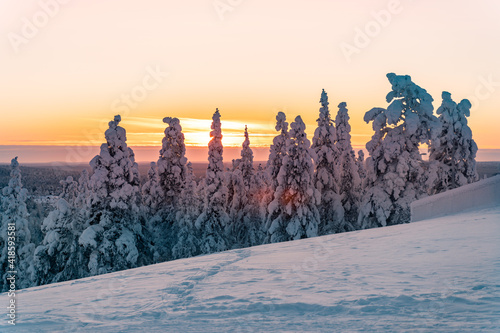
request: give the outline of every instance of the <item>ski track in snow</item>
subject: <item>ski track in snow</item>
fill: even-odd
[[[399,331],[416,332],[500,332],[500,207],[403,225],[326,236],[285,243],[266,245],[180,260],[78,280],[27,289],[17,293],[18,323],[14,328],[4,320],[0,323],[0,332],[260,332],[264,331],[349,332]],[[6,294],[2,294],[2,303],[6,304]]]

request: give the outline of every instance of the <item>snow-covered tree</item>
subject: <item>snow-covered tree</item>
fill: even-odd
[[[151,214],[155,214],[164,202],[164,194],[159,178],[158,173],[157,166],[155,162],[150,162],[150,168],[148,171],[148,179],[142,187],[142,195],[143,203],[147,211]]]
[[[228,190],[227,201],[227,212],[231,219],[238,219],[238,215],[242,213],[242,209],[247,203],[247,191],[241,169],[240,170],[241,160],[242,159],[232,160],[232,170],[227,170],[225,173],[225,183]]]
[[[60,282],[84,277],[88,275],[88,269],[84,266],[85,259],[78,243],[79,238],[83,230],[85,221],[79,210],[71,205],[61,196],[56,205],[56,209],[50,212],[43,222],[42,227],[44,238],[41,245],[36,248],[33,260],[35,270],[34,279],[35,285],[39,285]]]
[[[225,208],[227,201],[228,190],[225,184],[224,179],[223,151],[221,126],[219,109],[217,109],[212,118],[213,120],[211,127],[210,137],[212,138],[208,145],[208,159],[209,163],[206,173],[204,191],[204,206],[202,212],[196,221],[196,227],[201,233],[201,238],[200,249],[202,253],[211,253],[226,250],[228,246],[225,234],[225,230],[230,220]]]
[[[178,118],[168,117],[164,117],[163,122],[168,125],[165,130],[157,166],[159,188],[155,184],[155,180],[147,184],[148,188],[156,193],[145,194],[144,201],[147,205],[152,205],[156,207],[149,210],[152,216],[147,219],[148,229],[151,235],[152,241],[154,245],[154,262],[161,262],[172,259],[172,249],[178,241],[177,237],[179,230],[179,226],[176,220],[176,215],[179,209],[178,203],[186,181],[187,169],[186,165],[187,161],[185,154],[186,150],[184,140],[184,135]],[[150,172],[152,177],[155,178],[151,170]]]
[[[11,162],[11,166],[10,179],[8,185],[2,189],[1,211],[0,246],[1,251],[0,256],[0,270],[1,274],[0,291],[6,291],[9,286],[9,280],[6,278],[11,275],[10,271],[17,271],[17,273],[12,273],[16,278],[16,289],[31,287],[32,283],[33,273],[32,258],[35,247],[31,240],[31,234],[28,223],[28,212],[26,206],[26,202],[28,195],[28,191],[23,187],[21,179],[22,178],[17,156]]]
[[[305,132],[305,125],[299,115],[291,125],[290,137],[287,141],[287,152],[277,178],[278,184],[273,200],[269,206],[269,216],[267,221],[269,241],[273,243],[278,242],[317,236],[320,219],[319,213],[316,206],[320,199],[320,194],[314,185],[314,166],[313,162],[314,152],[311,148]]]
[[[429,173],[435,175],[436,179],[430,179],[430,194],[434,194],[458,187],[478,180],[475,157],[478,149],[476,144],[472,137],[472,132],[468,125],[467,119],[470,115],[471,104],[469,100],[463,99],[458,105],[451,99],[451,94],[443,91],[442,96],[443,101],[441,105],[437,110],[442,127],[442,131],[439,137],[439,145],[431,141],[429,161],[431,165]]]
[[[361,192],[361,195],[364,190],[365,184],[364,184],[366,177],[366,170],[364,165],[365,157],[363,150],[359,150],[358,152],[358,156],[356,160],[356,163],[358,167],[358,172],[361,182],[361,187],[360,194]]]
[[[233,160],[233,167],[231,172],[228,172],[228,187],[230,187],[228,204],[230,217],[233,217],[239,214],[248,203],[248,194],[254,180],[253,157],[253,152],[250,146],[250,142],[247,127],[245,125],[244,140],[241,152],[241,159]]]
[[[73,177],[72,176],[68,176],[65,180],[61,180],[60,183],[62,186],[62,192],[59,197],[64,199],[68,202],[75,202],[76,199],[78,195],[78,182],[74,181]]]
[[[337,168],[335,173],[338,192],[341,198],[341,202],[344,209],[344,221],[339,226],[336,232],[351,231],[356,229],[357,220],[358,214],[359,196],[361,188],[361,182],[358,170],[359,166],[356,162],[355,154],[351,144],[351,137],[350,133],[351,129],[349,122],[349,117],[345,102],[338,104],[339,110],[335,119],[336,131],[336,146],[338,150]]]
[[[241,159],[233,160],[233,170],[228,173],[229,183],[230,201],[228,202],[229,214],[231,221],[229,232],[232,241],[235,247],[246,247],[254,245],[261,244],[263,236],[264,236],[259,218],[260,198],[258,197],[257,180],[255,176],[253,165],[253,152],[250,147],[250,143],[247,126],[245,126],[244,139],[241,152]]]
[[[180,196],[179,205],[176,216],[176,221],[177,239],[175,244],[172,249],[172,257],[175,259],[190,257],[200,254],[200,238],[201,236],[199,230],[195,228],[195,222],[200,213],[200,207],[203,203],[200,199],[197,192],[197,184],[194,176],[191,162],[188,162],[185,184]]]
[[[321,220],[319,234],[327,234],[337,232],[343,228],[344,212],[338,191],[338,187],[335,176],[335,171],[338,169],[337,162],[339,154],[337,146],[335,145],[336,137],[336,132],[329,110],[329,104],[327,94],[323,88],[320,101],[321,105],[319,112],[319,118],[317,119],[318,127],[316,128],[312,142],[312,148],[315,153],[315,157],[316,171],[314,175],[314,184],[321,196],[321,202],[318,202],[318,208]]]
[[[85,168],[81,174],[78,180],[78,186],[77,191],[78,193],[75,199],[75,206],[82,210],[84,215],[88,215],[91,213],[88,209],[91,205],[91,200],[92,198],[91,194],[90,181],[90,177],[88,172]]]
[[[91,203],[93,212],[97,215],[104,210],[114,211],[127,210],[138,211],[138,205],[140,201],[139,195],[140,191],[139,186],[138,167],[135,161],[132,149],[127,146],[126,141],[126,133],[125,129],[119,126],[121,119],[119,115],[114,117],[114,120],[109,122],[109,128],[105,133],[106,143],[101,144],[100,154],[95,156],[90,163],[93,172],[90,180],[90,184],[93,194]]]
[[[287,141],[289,137],[288,130],[288,122],[286,122],[286,115],[282,112],[278,112],[276,119],[276,125],[275,127],[276,131],[280,132],[273,140],[273,144],[271,144],[270,149],[270,153],[267,164],[267,168],[272,182],[272,187],[273,191],[277,189],[278,184],[277,179],[278,174],[280,171],[284,158],[286,154],[286,147]]]
[[[150,262],[148,253],[150,245],[146,243],[143,228],[138,218],[140,195],[138,166],[135,162],[133,151],[127,146],[125,129],[119,126],[121,116],[115,116],[114,120],[109,122],[109,128],[105,133],[106,143],[102,144],[100,154],[94,157],[90,163],[93,173],[90,179],[90,185],[92,196],[90,204],[90,217],[86,226],[79,239],[86,261],[85,265],[88,269],[90,275],[100,274],[140,266]]]
[[[164,132],[165,136],[162,141],[162,148],[160,151],[160,157],[158,161],[158,172],[160,179],[160,183],[163,189],[166,204],[175,206],[183,188],[186,177],[186,167],[187,159],[185,155],[186,150],[184,140],[184,135],[178,118],[165,117],[162,121],[168,125]]]
[[[238,169],[241,170],[242,176],[244,181],[245,187],[248,191],[250,189],[254,174],[253,162],[254,158],[252,149],[250,147],[250,143],[248,131],[246,124],[245,129],[244,135],[245,139],[242,145],[241,156],[240,165],[239,163]]]
[[[374,108],[366,113],[364,119],[367,123],[371,122],[375,133],[366,147],[370,154],[366,164],[367,170],[367,189],[363,197],[358,218],[358,223],[361,228],[367,228],[410,222],[409,204],[425,194],[425,175],[419,148],[419,144],[428,144],[432,141],[436,140],[441,128],[439,121],[433,114],[432,97],[423,89],[411,81],[410,76],[399,76],[390,72],[387,76],[392,86],[392,90],[387,96],[388,108]]]
[[[238,169],[242,159],[232,160],[233,164],[232,170],[228,170],[224,173],[226,188],[227,186],[227,198],[226,211],[229,217],[229,221],[226,230],[228,245],[232,247],[239,247],[240,230],[243,228],[241,220],[244,214],[245,207],[248,203],[247,191],[244,182],[241,169]]]
[[[260,163],[255,171],[254,182],[255,182],[254,189],[251,193],[252,198],[256,202],[258,214],[261,221],[265,221],[267,216],[267,212],[268,204],[273,200],[274,192],[272,188],[272,180],[268,171],[266,167],[265,169]]]
[[[79,245],[78,240],[82,232],[86,225],[86,220],[88,216],[87,206],[90,202],[88,197],[90,196],[88,172],[84,169],[78,182],[74,181],[72,177],[70,176],[60,182],[63,189],[56,204],[56,208],[44,219],[41,228],[44,236],[42,242],[35,250],[33,258],[34,272],[34,281],[35,285],[39,285],[64,281],[85,277],[89,274],[84,265],[85,259]]]

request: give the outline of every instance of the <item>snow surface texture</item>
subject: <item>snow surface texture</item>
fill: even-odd
[[[0,321],[0,332],[274,332],[354,332],[500,332],[500,260],[500,206],[488,209],[414,223],[261,246],[180,260],[109,274],[26,289],[17,294],[19,321],[14,328],[5,320]],[[2,304],[6,304],[7,295],[2,293]]]
[[[471,184],[465,185],[461,187],[415,201],[411,205],[411,210],[412,222],[424,220],[433,217],[438,217],[461,212],[473,209],[493,207],[500,207],[500,175],[499,175]]]

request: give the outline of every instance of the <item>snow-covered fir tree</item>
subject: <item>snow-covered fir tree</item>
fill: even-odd
[[[201,234],[195,226],[195,222],[200,214],[200,207],[203,203],[198,196],[197,188],[197,184],[194,176],[191,162],[188,161],[185,185],[181,193],[178,205],[178,209],[176,215],[176,225],[174,229],[177,231],[177,235],[176,242],[172,249],[172,255],[173,259],[186,258],[200,254],[200,242]]]
[[[281,132],[273,139],[273,143],[270,147],[270,152],[267,164],[267,169],[269,173],[272,184],[272,191],[276,190],[277,186],[278,186],[277,177],[282,165],[284,158],[286,154],[286,147],[287,141],[289,137],[288,130],[288,122],[286,122],[286,115],[282,112],[278,112],[276,119],[276,125],[275,127],[276,131]]]
[[[90,163],[92,170],[92,175],[90,179],[90,186],[93,192],[91,206],[95,216],[99,215],[104,210],[125,210],[138,211],[140,200],[140,191],[139,186],[138,167],[135,161],[132,149],[127,146],[126,141],[126,130],[120,126],[121,116],[114,116],[114,120],[109,122],[109,128],[105,133],[105,138],[107,142],[102,144],[100,148],[100,154],[95,156]]]
[[[265,221],[267,216],[267,212],[268,204],[273,200],[274,192],[272,188],[272,180],[268,171],[267,168],[263,167],[260,163],[255,171],[254,181],[255,181],[254,189],[251,194],[256,203],[257,207],[258,214],[261,221]]]
[[[243,229],[240,234],[244,235],[244,239],[240,239],[240,244],[245,247],[259,245],[263,243],[265,235],[263,228],[261,206],[263,196],[262,193],[267,188],[267,184],[262,181],[262,174],[258,175],[255,170],[253,164],[254,158],[252,149],[250,147],[250,142],[247,127],[245,125],[245,139],[242,145],[240,170],[241,170],[246,192],[247,202],[243,208],[244,212],[242,221]],[[262,170],[261,165],[257,171]]]
[[[85,168],[81,173],[78,182],[78,186],[77,191],[78,193],[75,199],[74,204],[75,206],[84,211],[84,214],[90,214],[90,211],[87,209],[91,206],[91,202],[92,196],[91,198],[90,177],[88,172]]]
[[[109,122],[109,128],[105,133],[106,143],[102,143],[100,154],[94,157],[90,163],[93,172],[90,179],[91,197],[89,212],[90,217],[79,239],[79,243],[84,252],[85,264],[89,271],[89,275],[95,275],[144,265],[150,262],[149,255],[150,244],[146,242],[145,231],[138,218],[140,199],[139,177],[138,168],[132,149],[127,146],[125,129],[119,126],[121,116],[115,116],[114,120]]]
[[[15,277],[15,285],[17,289],[31,287],[34,270],[32,264],[32,258],[35,247],[31,240],[31,234],[28,223],[28,212],[26,206],[26,202],[28,195],[28,191],[23,187],[21,173],[17,156],[11,161],[11,165],[10,179],[8,185],[2,189],[1,211],[0,246],[1,246],[0,261],[0,270],[1,274],[0,291],[6,291],[9,287],[9,281],[10,271],[14,271],[18,272],[13,274]]]
[[[246,206],[247,200],[247,192],[244,181],[241,168],[240,170],[241,159],[237,159],[232,161],[232,169],[228,170],[224,173],[225,179],[225,183],[228,190],[227,199],[226,210],[231,219],[238,219],[238,216],[241,212],[242,207]]]
[[[451,99],[451,94],[443,91],[442,96],[443,101],[441,105],[437,110],[442,127],[442,131],[439,137],[439,146],[433,142],[431,143],[429,161],[431,166],[429,171],[437,177],[428,181],[431,188],[429,192],[433,194],[459,187],[463,185],[477,181],[479,177],[476,170],[476,163],[475,159],[478,148],[472,137],[472,132],[468,124],[467,118],[470,114],[471,104],[469,100],[463,99],[458,105]]]
[[[305,132],[305,125],[299,115],[291,125],[290,137],[287,141],[287,152],[278,175],[278,185],[273,200],[269,206],[269,216],[267,221],[268,241],[273,243],[317,236],[320,222],[320,216],[316,205],[320,199],[320,192],[314,187],[314,166],[313,162],[314,152],[311,148]]]
[[[241,159],[233,160],[233,171],[228,173],[231,199],[227,206],[230,208],[229,215],[231,219],[230,230],[231,239],[235,247],[246,247],[254,245],[261,244],[264,235],[260,221],[259,214],[260,203],[256,186],[257,180],[255,176],[253,165],[253,152],[251,148],[247,126],[245,126],[244,139],[241,152]]]
[[[202,253],[210,253],[227,250],[228,246],[226,239],[225,230],[229,222],[229,218],[225,207],[227,200],[228,190],[224,180],[223,150],[222,139],[222,134],[219,109],[217,109],[212,118],[213,120],[211,127],[210,137],[212,138],[208,145],[208,159],[209,163],[206,173],[204,189],[204,203],[202,212],[196,221],[196,228],[200,231],[201,235],[200,249]]]
[[[154,247],[154,262],[161,262],[172,259],[172,247],[177,243],[178,225],[176,218],[176,214],[179,208],[178,203],[186,181],[187,168],[186,167],[187,159],[185,155],[186,150],[184,140],[184,135],[178,118],[170,117],[164,117],[163,122],[168,125],[164,132],[165,136],[162,140],[162,147],[157,165],[158,179],[160,188],[157,188],[154,181],[147,186],[154,186],[150,189],[160,196],[149,193],[142,200],[157,207],[149,210],[151,214],[147,219],[147,223]]]
[[[68,176],[65,180],[61,180],[60,183],[62,186],[62,192],[59,197],[64,199],[68,202],[74,203],[75,202],[78,195],[78,182],[74,180],[72,176]]]
[[[259,203],[259,213],[261,221],[266,221],[268,217],[268,209],[269,205],[274,199],[274,194],[278,185],[277,177],[283,163],[283,159],[286,155],[286,144],[289,137],[288,130],[289,123],[286,120],[286,115],[280,111],[276,116],[276,120],[275,129],[280,133],[273,138],[273,142],[270,146],[270,152],[266,166],[256,173],[256,184],[258,191],[253,195],[257,196]],[[266,230],[265,223],[264,223],[264,230]]]
[[[232,169],[228,170],[224,173],[226,188],[227,186],[227,198],[226,211],[229,217],[229,221],[226,230],[228,245],[232,247],[239,247],[240,242],[239,239],[241,235],[240,232],[243,226],[241,221],[243,217],[245,207],[248,203],[247,193],[244,182],[241,169],[239,169],[241,159],[232,160]]]
[[[339,110],[335,119],[336,133],[336,146],[338,150],[337,168],[335,170],[335,174],[338,192],[341,198],[342,207],[344,208],[344,221],[338,225],[336,232],[352,231],[356,229],[358,213],[358,207],[360,198],[361,182],[358,170],[359,166],[356,162],[355,154],[351,142],[351,137],[350,133],[351,129],[349,122],[349,117],[345,102],[338,104]]]
[[[88,267],[88,258],[79,243],[79,239],[84,229],[88,228],[92,209],[93,192],[88,171],[83,169],[77,183],[71,176],[60,182],[63,188],[55,207],[42,222],[41,227],[43,238],[40,244],[35,250],[33,259],[34,271],[34,284],[39,285],[64,281],[85,277],[90,275]]]
[[[320,100],[321,106],[317,120],[318,126],[315,131],[312,141],[312,148],[315,153],[315,157],[316,171],[314,175],[314,184],[321,196],[321,202],[317,203],[321,221],[319,234],[327,234],[336,232],[343,230],[344,218],[344,211],[338,191],[338,187],[335,176],[335,173],[338,167],[337,162],[339,154],[337,146],[335,145],[336,137],[336,132],[329,110],[329,104],[327,94],[323,88]]]
[[[233,161],[233,167],[231,172],[228,172],[228,187],[232,187],[229,191],[228,202],[229,213],[232,218],[239,214],[248,203],[248,193],[254,180],[253,157],[253,152],[250,146],[250,142],[247,127],[245,125],[244,140],[241,152],[241,158]]]
[[[246,124],[245,126],[244,136],[245,138],[243,144],[242,142],[241,159],[238,168],[241,171],[245,186],[246,189],[249,190],[253,181],[254,172],[253,163],[254,158],[252,149],[250,147],[250,143],[248,131]]]
[[[166,117],[162,121],[168,125],[164,132],[165,136],[162,141],[162,148],[160,151],[160,157],[158,161],[158,172],[161,186],[162,186],[166,204],[175,206],[178,199],[183,188],[186,177],[186,169],[187,159],[185,155],[186,150],[184,140],[184,135],[178,118]]]
[[[387,96],[388,108],[373,108],[365,114],[364,119],[367,123],[371,122],[375,133],[366,146],[370,156],[367,160],[367,189],[363,197],[358,218],[358,223],[361,228],[367,228],[410,222],[410,203],[425,194],[425,171],[419,149],[419,144],[428,144],[432,141],[436,140],[441,128],[439,121],[433,114],[432,97],[423,89],[414,83],[409,76],[401,76],[391,73],[387,76],[393,88]]]
[[[150,168],[148,171],[148,179],[142,187],[142,194],[143,204],[146,210],[150,214],[155,214],[161,207],[164,202],[164,194],[163,189],[160,183],[157,166],[155,162],[150,162]]]
[[[358,169],[358,173],[361,181],[361,185],[360,194],[362,194],[364,190],[365,184],[366,174],[366,170],[364,165],[365,161],[365,156],[363,150],[359,150],[358,152],[358,156],[356,160],[356,162]]]
[[[88,275],[88,269],[83,265],[85,261],[83,252],[78,250],[80,246],[78,241],[85,225],[85,216],[82,216],[80,211],[69,203],[61,196],[56,205],[56,209],[50,212],[43,222],[42,227],[44,238],[41,244],[35,249],[33,261],[35,270],[34,279],[35,285],[39,285],[60,282],[84,277]]]
[[[60,182],[62,186],[62,191],[56,204],[56,206],[43,221],[41,227],[44,237],[41,243],[35,250],[33,258],[33,262],[35,271],[34,276],[34,284],[39,285],[70,280],[84,277],[88,275],[88,270],[85,268],[83,254],[79,249],[80,246],[78,242],[80,236],[86,224],[86,220],[88,216],[87,206],[89,203],[88,197],[90,194],[89,183],[89,179],[87,170],[83,170],[78,182],[74,181],[72,177],[70,176]]]

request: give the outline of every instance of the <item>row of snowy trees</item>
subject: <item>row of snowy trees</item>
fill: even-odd
[[[349,117],[345,102],[340,103],[334,120],[330,114],[328,97],[324,89],[321,95],[318,122],[311,145],[305,133],[305,125],[299,115],[289,126],[284,113],[279,112],[276,118],[277,135],[274,139],[266,166],[254,167],[248,131],[245,127],[241,158],[234,160],[230,169],[224,170],[221,118],[218,110],[214,113],[208,148],[208,165],[205,177],[197,183],[185,154],[186,150],[181,125],[177,118],[163,118],[166,127],[158,162],[152,162],[147,181],[141,186],[133,151],[127,146],[125,129],[120,126],[120,115],[111,121],[99,154],[90,162],[91,174],[84,170],[77,181],[70,177],[62,182],[63,191],[55,207],[44,220],[40,227],[45,237],[41,244],[32,244],[26,218],[28,214],[25,203],[27,192],[22,187],[17,158],[12,161],[12,180],[2,193],[2,217],[1,252],[2,276],[6,273],[7,242],[6,229],[9,222],[14,221],[18,231],[17,256],[20,288],[95,275],[169,260],[236,248],[409,222],[409,205],[413,200],[478,180],[475,165],[476,146],[467,123],[471,103],[465,99],[457,105],[445,91],[442,104],[437,111],[439,118],[433,115],[432,96],[412,82],[410,77],[388,74],[392,89],[387,96],[388,108],[373,108],[365,114],[365,122],[371,122],[375,133],[366,147],[370,155],[365,164],[362,150],[356,156],[351,144]],[[430,146],[430,158],[428,162],[422,160],[419,149],[422,144]],[[3,278],[2,290],[7,289]]]

